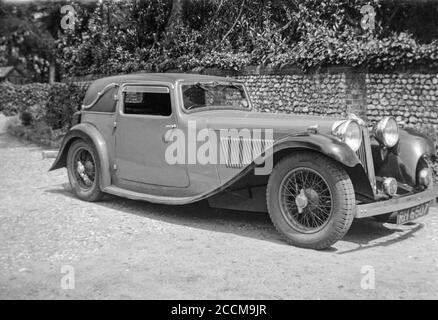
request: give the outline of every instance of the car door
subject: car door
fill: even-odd
[[[167,164],[165,157],[165,152],[168,145],[164,138],[167,131],[176,126],[176,114],[172,107],[172,93],[170,87],[165,85],[155,85],[134,84],[122,86],[121,90],[119,108],[115,127],[115,161],[116,167],[115,174],[119,185],[128,186],[148,185],[148,188],[155,186],[160,187],[187,187],[189,183],[186,166],[182,164]]]

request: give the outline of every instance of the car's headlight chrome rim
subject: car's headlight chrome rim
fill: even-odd
[[[345,143],[355,152],[359,149],[362,143],[362,137],[361,128],[359,124],[354,120],[347,120],[339,121],[335,122],[332,128],[332,134],[339,138]]]
[[[374,135],[378,142],[382,145],[389,148],[394,147],[398,143],[399,139],[399,128],[396,120],[392,117],[385,117],[376,124],[374,128]]]

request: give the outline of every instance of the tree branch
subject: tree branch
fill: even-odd
[[[242,0],[242,1],[238,15],[236,19],[231,27],[224,36],[218,44],[214,47],[212,51],[213,51],[219,47],[225,40],[234,28],[236,25],[243,11],[244,3],[245,5],[245,0]]]

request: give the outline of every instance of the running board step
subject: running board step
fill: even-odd
[[[193,197],[172,197],[158,196],[146,194],[124,189],[116,186],[109,186],[105,188],[104,187],[103,192],[104,192],[118,196],[134,200],[148,201],[148,202],[164,204],[175,205],[181,205],[190,203],[195,201],[199,199],[199,196]]]

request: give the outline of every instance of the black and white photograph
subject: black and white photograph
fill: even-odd
[[[0,300],[166,300],[155,308],[164,318],[277,318],[279,310],[268,301],[289,300],[434,300],[438,299],[438,3],[434,0],[70,0],[0,0]]]

